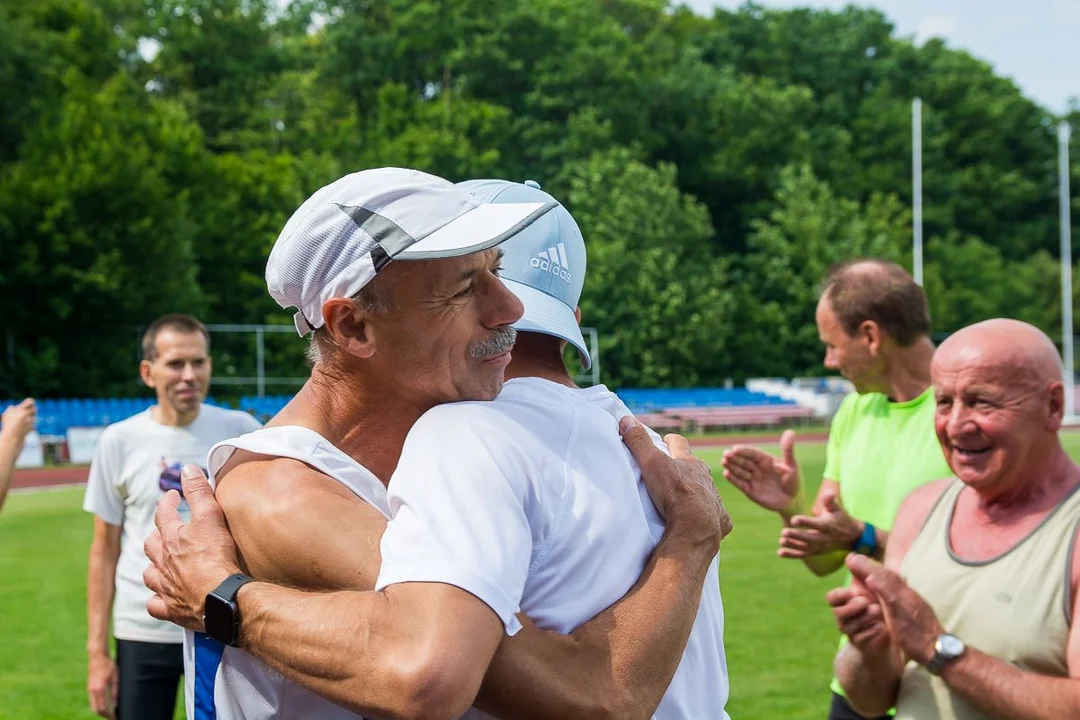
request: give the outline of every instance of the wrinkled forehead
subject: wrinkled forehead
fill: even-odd
[[[940,390],[960,391],[972,387],[1012,387],[1031,379],[1029,364],[1023,354],[1011,347],[989,347],[978,343],[944,345],[935,352],[931,365],[931,383]]]

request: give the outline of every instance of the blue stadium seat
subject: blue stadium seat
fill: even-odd
[[[686,388],[682,389],[618,389],[617,394],[633,412],[653,412],[662,410],[682,408],[735,407],[747,407],[777,405],[795,405],[794,401],[743,388]]]

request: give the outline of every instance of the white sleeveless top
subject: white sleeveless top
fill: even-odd
[[[293,720],[363,720],[359,716],[293,683],[242,650],[226,646],[204,634],[185,630],[184,645],[186,711],[188,720],[268,720],[272,718],[289,718]],[[386,487],[369,471],[317,433],[301,426],[278,426],[263,429],[216,444],[209,452],[207,464],[211,486],[215,486],[215,476],[237,449],[268,456],[290,458],[304,463],[341,483],[388,518],[390,518]]]

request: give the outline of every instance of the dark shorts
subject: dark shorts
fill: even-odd
[[[117,662],[119,678],[119,695],[117,701],[117,720],[172,720],[175,711],[178,689],[184,670],[182,644],[168,643],[150,643],[117,639]]]
[[[867,718],[853,710],[844,697],[833,692],[831,705],[828,720],[891,720],[891,716],[887,715],[874,718]]]

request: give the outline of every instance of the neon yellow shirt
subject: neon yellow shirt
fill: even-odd
[[[883,393],[850,394],[843,401],[832,421],[826,452],[826,462],[823,478],[839,483],[841,503],[851,516],[886,531],[891,529],[901,503],[912,490],[931,481],[952,476],[934,430],[934,388],[929,388],[916,398],[902,403],[890,402]],[[833,692],[844,694],[835,677],[832,682]],[[852,581],[849,573],[844,585]]]

